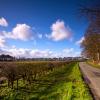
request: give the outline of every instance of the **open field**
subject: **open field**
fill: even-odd
[[[28,63],[30,62],[25,63],[17,62],[17,66],[16,66],[13,68],[20,71],[21,73],[18,72],[17,74],[13,73],[15,71],[13,70],[11,75],[15,75],[19,78],[14,77],[12,77],[16,79],[11,80],[13,81],[9,83],[9,87],[8,85],[8,81],[0,85],[0,100],[92,100],[92,97],[87,86],[84,82],[82,78],[82,74],[80,72],[78,65],[78,63],[74,62],[38,62],[32,63],[34,62]],[[21,76],[25,74],[27,75],[24,78],[24,80]],[[28,75],[30,73],[33,75]],[[12,64],[14,65],[16,62]],[[13,86],[12,88],[12,84],[13,82]],[[12,69],[8,70],[11,71],[11,70]],[[10,65],[12,65],[11,63]],[[18,85],[18,87],[16,86]],[[27,68],[29,69],[26,69]],[[17,82],[17,85],[16,84]]]

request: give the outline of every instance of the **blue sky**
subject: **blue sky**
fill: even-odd
[[[90,0],[0,0],[0,49],[0,54],[5,53],[5,54],[9,54],[13,56],[22,57],[56,57],[79,56],[81,51],[80,46],[80,42],[84,39],[83,37],[86,29],[88,25],[87,20],[84,19],[79,17],[79,11],[80,5],[84,5],[86,6],[91,5],[95,3],[100,0]]]

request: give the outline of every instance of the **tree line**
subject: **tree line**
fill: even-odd
[[[82,54],[83,56],[88,58],[92,60],[94,63],[99,63],[100,65],[100,6],[96,6],[98,7],[83,7],[80,9],[82,16],[83,16],[88,19],[89,23],[89,24],[86,30],[84,35],[84,39],[82,43],[81,44],[82,50]]]

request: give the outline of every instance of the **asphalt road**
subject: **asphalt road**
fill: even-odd
[[[93,67],[89,65],[84,62],[81,62],[79,63],[80,69],[86,82],[89,86],[93,94],[95,100],[100,100],[100,69],[96,68]]]

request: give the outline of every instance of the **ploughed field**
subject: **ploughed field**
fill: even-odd
[[[82,74],[80,72],[79,67],[77,62],[51,61],[46,61],[44,62],[39,61],[35,62],[1,62],[0,65],[0,100],[92,100],[92,97],[87,86],[84,82],[82,78]]]

